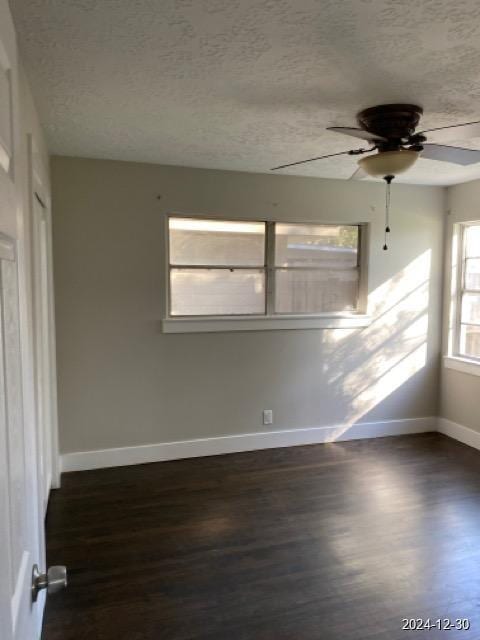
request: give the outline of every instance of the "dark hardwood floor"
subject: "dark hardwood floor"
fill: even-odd
[[[480,453],[434,433],[418,435],[264,451],[86,472],[64,474],[62,489],[52,494],[47,521],[49,564],[67,564],[71,581],[67,590],[48,599],[43,640],[399,640],[403,638],[480,640]],[[470,619],[470,630],[402,631],[402,618]]]

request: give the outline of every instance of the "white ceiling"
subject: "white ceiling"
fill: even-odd
[[[480,119],[480,1],[472,0],[10,0],[22,53],[52,152],[57,154],[260,172],[282,163],[363,146],[361,141],[324,131],[328,125],[353,126],[358,109],[387,102],[413,102],[425,107],[422,129]],[[447,185],[480,177],[480,164],[465,168],[421,159],[401,180],[405,182]],[[356,160],[347,156],[301,165],[287,172],[299,175],[346,178],[354,172]],[[480,138],[460,145],[480,149]]]

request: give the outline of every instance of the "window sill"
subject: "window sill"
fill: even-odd
[[[272,316],[258,317],[246,316],[207,318],[196,317],[192,318],[169,318],[162,321],[162,333],[192,333],[215,332],[275,330],[310,329],[328,329],[341,328],[345,329],[366,327],[371,324],[371,317],[363,314],[351,314],[353,315],[305,316],[292,315],[288,316]]]
[[[453,369],[461,372],[473,375],[480,376],[480,362],[473,361],[466,358],[462,358],[457,356],[444,356],[444,366],[447,368]]]

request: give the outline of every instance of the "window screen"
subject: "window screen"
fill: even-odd
[[[170,291],[170,316],[265,314],[265,289],[266,279],[265,256],[265,222],[246,222],[177,218],[169,218]]]
[[[357,226],[337,226],[286,224],[275,224],[275,311],[279,313],[309,313],[354,311],[357,304],[359,281],[358,249],[359,233]]]

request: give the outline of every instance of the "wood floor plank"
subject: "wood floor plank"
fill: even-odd
[[[52,494],[47,517],[48,563],[69,566],[69,589],[47,600],[43,640],[398,640],[407,638],[480,640],[480,453],[441,435],[434,433],[263,451],[65,474],[62,489]],[[469,630],[402,631],[402,618],[469,618]]]

